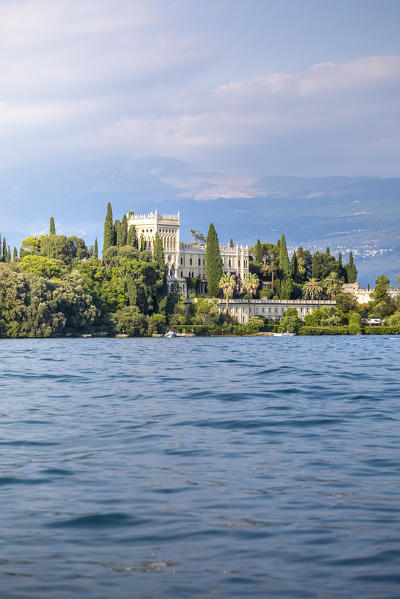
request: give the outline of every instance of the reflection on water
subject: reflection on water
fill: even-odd
[[[179,598],[252,597],[397,599],[400,595],[399,409],[400,393],[398,377],[400,338],[378,337],[309,338],[1,340],[0,345],[0,507],[2,515],[0,566],[1,597],[13,598]]]

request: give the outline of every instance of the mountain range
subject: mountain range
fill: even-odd
[[[21,240],[28,235],[47,232],[49,217],[54,215],[58,232],[83,236],[90,244],[96,235],[101,241],[106,204],[111,201],[115,219],[130,210],[143,214],[155,209],[162,213],[181,213],[181,240],[189,241],[191,236],[188,230],[194,228],[206,233],[210,220],[215,224],[221,243],[227,243],[231,237],[235,243],[253,245],[258,240],[275,242],[284,232],[290,249],[301,245],[313,251],[324,250],[328,244],[333,254],[342,251],[345,261],[350,250],[354,253],[361,285],[372,284],[377,275],[384,273],[395,283],[395,276],[400,273],[400,178],[349,177],[304,178],[280,176],[253,176],[209,169],[167,158],[148,158],[137,160],[118,160],[103,162],[72,164],[50,164],[45,168],[32,167],[3,170],[0,174],[0,231],[10,245],[19,247]]]

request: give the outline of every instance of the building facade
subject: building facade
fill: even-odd
[[[343,291],[348,293],[352,295],[356,298],[357,302],[361,304],[366,304],[373,301],[373,289],[361,289],[358,282],[350,284],[343,284]],[[400,296],[400,289],[388,289],[388,295],[392,298],[396,298]]]
[[[187,293],[187,279],[200,279],[200,291],[205,292],[206,287],[205,264],[205,246],[180,242],[180,214],[172,215],[160,215],[157,210],[146,215],[137,215],[132,211],[127,214],[128,227],[134,226],[138,240],[143,239],[148,250],[152,251],[154,247],[154,240],[157,232],[162,242],[169,281],[178,280],[183,291]],[[247,247],[237,245],[234,247],[220,246],[223,272],[228,272],[242,279],[249,270],[249,252]]]
[[[319,309],[325,306],[330,307],[337,305],[335,300],[283,300],[261,299],[254,299],[250,301],[250,317],[257,316],[272,319],[278,319],[282,317],[286,311],[288,307],[295,307],[302,321],[305,316],[317,308]],[[248,323],[249,305],[247,300],[243,299],[229,300],[229,313],[239,324]],[[220,313],[225,313],[226,305],[225,300],[219,300],[219,307]]]

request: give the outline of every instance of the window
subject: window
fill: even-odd
[[[229,264],[228,262],[230,268],[231,266],[231,259],[229,259]]]
[[[181,265],[183,265],[183,257],[181,257],[180,262]]]
[[[192,265],[192,258],[190,258],[190,265]]]
[[[199,267],[201,264],[201,260],[199,257],[198,262]]]

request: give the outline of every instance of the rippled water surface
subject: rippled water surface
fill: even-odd
[[[0,596],[6,598],[220,598],[247,597],[330,598],[398,598],[400,594],[400,337],[297,338],[0,340],[0,548]]]

